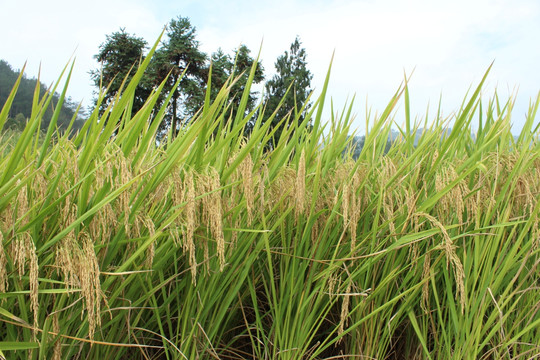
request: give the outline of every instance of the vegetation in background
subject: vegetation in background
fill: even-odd
[[[266,93],[261,100],[257,91],[252,90],[251,85],[263,82],[265,78],[264,69],[258,58],[253,58],[247,45],[241,45],[229,55],[220,48],[209,56],[201,51],[195,28],[187,17],[178,17],[171,20],[166,28],[164,38],[153,55],[146,71],[138,82],[128,117],[139,112],[153,92],[163,85],[155,102],[156,107],[168,105],[160,124],[159,139],[172,128],[177,132],[192,119],[207,101],[207,83],[211,80],[209,95],[213,102],[221,88],[234,79],[228,101],[224,125],[241,119],[253,111],[258,101],[262,101],[267,109],[264,121],[268,120],[275,110],[279,112],[272,118],[271,128],[278,127],[269,147],[277,140],[285,127],[290,127],[293,116],[286,115],[298,111],[302,113],[297,122],[301,122],[305,113],[311,105],[308,100],[312,75],[307,68],[306,55],[298,36],[291,45],[290,55],[287,51],[275,63],[277,74],[265,83]],[[102,115],[113,104],[126,85],[133,77],[137,68],[145,60],[148,44],[146,40],[122,29],[107,36],[94,57],[100,64],[99,68],[90,71],[90,77],[96,89],[94,103],[90,110],[97,107]],[[31,111],[35,80],[24,78],[10,111],[7,127],[22,130]],[[0,104],[4,104],[18,75],[3,61],[0,65]],[[62,111],[57,124],[62,128],[67,128],[78,107],[69,99],[64,99]],[[243,114],[238,113],[246,87],[250,88]],[[46,130],[53,111],[52,106],[48,110],[41,127]],[[80,113],[72,129],[82,128],[84,115]],[[252,80],[248,83],[250,69],[257,62],[257,67]],[[249,135],[255,123],[251,121],[245,126],[245,134]],[[52,105],[57,102],[59,95],[55,95]],[[41,94],[47,89],[42,85]],[[284,104],[278,106],[283,98]]]
[[[132,113],[139,111],[150,93],[164,82],[164,86],[156,103],[160,107],[166,100],[168,107],[161,124],[161,130],[174,128],[176,132],[191,119],[205,103],[206,87],[211,73],[213,85],[210,89],[210,99],[214,100],[219,90],[234,76],[235,82],[232,87],[228,107],[229,118],[235,119],[252,65],[257,61],[258,67],[251,83],[257,84],[264,79],[262,64],[251,57],[249,48],[242,44],[232,55],[227,55],[220,48],[210,57],[199,49],[200,44],[196,37],[196,29],[190,22],[189,18],[179,17],[171,20],[166,29],[164,39],[152,57],[147,70],[138,84]],[[91,72],[96,88],[109,87],[103,99],[96,98],[96,103],[100,100],[102,110],[106,108],[118,93],[125,78],[130,80],[136,68],[145,57],[146,41],[133,35],[127,34],[124,29],[107,36],[106,40],[100,47],[100,51],[95,57],[103,66]],[[254,108],[256,99],[256,92],[250,92],[245,109],[246,114]],[[166,99],[169,92],[171,97]]]
[[[272,127],[277,128],[269,147],[278,142],[283,132],[291,126],[295,127],[302,123],[311,105],[308,101],[310,95],[312,91],[311,86],[311,81],[313,76],[307,67],[306,54],[305,48],[301,48],[301,43],[298,36],[290,47],[290,52],[285,51],[285,53],[279,57],[275,63],[276,75],[266,82],[265,109],[266,118],[270,117],[275,111],[276,113],[272,121]]]
[[[125,32],[125,28],[106,36],[106,41],[99,46],[99,52],[93,57],[101,64],[101,68],[90,71],[90,76],[97,89],[107,88],[106,92],[100,100],[100,110],[103,111],[114,102],[115,98],[122,89],[124,80],[130,81],[135,73],[136,68],[144,58],[145,50],[147,46],[147,42],[143,39]],[[141,81],[136,88],[135,93],[132,110],[134,114],[141,109],[153,88],[153,84],[148,81]]]
[[[263,104],[246,113],[257,64],[253,63],[233,122],[224,128],[234,94],[234,79],[225,82],[212,101],[209,81],[203,107],[178,134],[156,148],[154,141],[172,95],[159,106],[165,83],[150,94],[138,112],[132,112],[137,88],[159,43],[155,44],[105,112],[95,109],[76,137],[58,134],[54,115],[45,136],[39,131],[40,115],[55,93],[38,94],[33,112],[14,146],[0,145],[0,325],[0,356],[12,359],[347,359],[351,358],[406,359],[528,359],[540,356],[540,321],[538,281],[540,274],[540,129],[534,124],[540,96],[532,103],[520,136],[515,140],[510,131],[513,99],[482,102],[479,92],[487,75],[452,118],[426,119],[420,139],[414,137],[421,124],[412,123],[406,110],[404,125],[391,121],[399,100],[409,109],[407,82],[397,91],[380,117],[365,119],[369,126],[359,158],[353,160],[348,151],[351,116],[349,107],[326,121],[322,116],[329,74],[320,96],[307,111],[290,113],[293,126],[285,127],[270,152],[267,147],[278,129],[270,125],[279,108],[265,121]],[[21,76],[0,113],[0,129],[4,128]],[[400,126],[400,136],[384,151],[392,126]],[[242,136],[247,123],[254,122],[250,138]],[[473,123],[480,129],[471,137]]]
[[[20,130],[24,129],[27,119],[31,117],[32,113],[35,89],[38,85],[41,93],[44,93],[48,88],[37,79],[28,79],[24,74],[20,81],[19,89],[9,108],[8,117],[5,127],[15,130]],[[0,60],[0,107],[3,107],[6,102],[15,83],[20,75],[20,71],[15,71],[5,60]],[[61,130],[65,130],[76,115],[78,105],[68,98],[61,102],[61,110],[58,119],[57,124]],[[55,107],[59,104],[59,94],[54,94],[51,102],[49,106],[43,110],[41,125],[41,129],[47,129],[53,115]],[[82,120],[76,119],[72,129],[79,129],[82,125]]]
[[[242,44],[239,48],[233,51],[234,57],[228,56],[220,49],[216,52],[212,54],[212,79],[211,100],[215,99],[221,88],[226,85],[230,78],[235,80],[231,87],[231,93],[228,105],[227,116],[226,123],[237,118],[240,120],[246,116],[255,108],[258,92],[250,90],[246,92],[246,88],[252,85],[261,83],[264,79],[264,69],[259,61],[251,57],[249,48]],[[247,100],[244,112],[240,114],[236,111],[240,108],[242,101],[242,94],[247,93]],[[250,70],[256,62],[258,63],[251,83],[248,83],[250,75]]]
[[[162,80],[167,78],[166,92],[172,91],[170,115],[170,122],[176,128],[180,128],[178,122],[185,117],[181,115],[191,116],[202,106],[204,99],[204,88],[208,71],[206,67],[207,55],[199,50],[199,43],[196,39],[196,29],[191,24],[188,18],[180,18],[171,20],[167,27],[166,38],[162,43],[162,47],[156,51],[154,67],[156,76],[155,83],[159,84]],[[180,86],[173,88],[178,80],[180,80]]]
[[[132,111],[134,113],[140,109],[146,97],[165,80],[166,83],[156,104],[161,105],[168,94],[172,94],[161,128],[165,130],[174,128],[176,132],[191,119],[205,103],[207,94],[206,85],[211,74],[210,100],[214,100],[220,90],[229,80],[234,79],[228,104],[227,119],[235,120],[245,116],[256,107],[258,92],[249,90],[244,114],[237,114],[246,85],[261,83],[265,79],[264,70],[259,60],[251,57],[251,51],[246,45],[242,45],[229,56],[220,48],[209,56],[199,49],[200,44],[196,37],[196,29],[187,18],[179,17],[170,21],[165,33],[165,38],[156,51],[146,71],[138,85]],[[306,52],[297,36],[290,48],[290,52],[286,51],[275,63],[276,75],[265,83],[266,93],[261,101],[265,103],[265,122],[276,111],[271,127],[278,128],[271,142],[277,142],[283,130],[291,125],[297,111],[302,114],[297,118],[297,123],[301,123],[310,106],[308,99],[311,92],[312,73],[307,69]],[[108,86],[108,91],[101,102],[102,110],[107,107],[120,88],[124,78],[130,79],[129,70],[137,66],[145,57],[144,52],[147,41],[121,30],[108,36],[95,57],[102,63],[102,69],[92,70],[92,78],[97,89]],[[247,83],[249,72],[254,63],[258,64],[251,84]],[[255,122],[251,121],[246,128],[246,133],[250,132]],[[284,103],[279,107],[282,98]]]

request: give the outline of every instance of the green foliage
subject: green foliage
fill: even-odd
[[[179,128],[181,120],[193,116],[204,102],[204,87],[207,77],[206,54],[199,50],[199,43],[196,39],[196,28],[192,26],[188,18],[179,17],[176,19],[172,19],[167,27],[166,36],[161,48],[156,51],[154,62],[156,82],[160,82],[168,76],[165,92],[171,91],[174,84],[180,79],[180,85],[174,91],[171,99],[170,124],[174,124],[175,129]]]
[[[123,87],[124,80],[128,81],[132,79],[136,69],[144,59],[144,52],[147,46],[147,42],[143,39],[128,33],[123,28],[118,31],[106,36],[106,41],[99,46],[99,52],[93,57],[101,64],[101,68],[90,72],[91,78],[97,89],[106,88],[106,91],[95,99],[96,105],[99,101],[100,110],[103,111],[110,106]],[[150,81],[146,78],[138,84],[135,94],[132,110],[133,114],[139,111],[150,94],[152,89]]]
[[[26,118],[23,113],[19,113],[13,118],[8,118],[5,124],[5,127],[13,130],[17,130],[22,131],[26,126]]]
[[[163,83],[164,87],[156,100],[156,106],[169,106],[160,125],[161,134],[173,127],[175,134],[192,119],[205,103],[206,87],[209,82],[210,66],[208,56],[199,49],[200,45],[196,37],[196,29],[187,17],[180,17],[171,20],[166,29],[165,37],[152,58],[147,70],[137,85],[132,106],[132,114],[136,114],[143,106],[150,94]],[[145,58],[144,50],[147,44],[145,40],[122,30],[107,36],[106,41],[100,45],[100,52],[94,57],[103,64],[101,70],[92,70],[91,75],[97,89],[107,88],[101,97],[95,98],[102,111],[110,105],[121,91],[124,80],[130,81],[135,70]],[[247,84],[252,66],[255,61],[250,55],[250,50],[242,44],[235,52],[234,61],[220,49],[212,55],[212,75],[210,93],[210,99],[214,100],[222,87],[229,83],[232,85],[227,118],[236,118],[241,101],[241,97]],[[254,108],[257,94],[250,91],[242,118]],[[264,79],[262,64],[258,63],[252,82],[258,84]],[[166,100],[168,93],[171,97]]]
[[[267,118],[270,114],[276,113],[272,123],[272,128],[276,128],[275,134],[273,138],[273,144],[278,142],[283,132],[291,126],[296,126],[304,121],[307,112],[311,105],[307,102],[311,92],[311,81],[313,76],[307,67],[306,50],[301,47],[301,43],[299,37],[297,37],[290,47],[290,52],[286,51],[283,55],[279,57],[275,63],[276,75],[266,83],[265,113]],[[283,118],[288,120],[282,122]]]
[[[235,55],[234,60],[228,55],[224,54],[221,49],[212,54],[212,88],[211,99],[213,100],[219,92],[220,89],[232,81],[231,91],[228,104],[227,119],[235,119],[239,116],[243,118],[254,109],[257,98],[257,93],[252,91],[248,93],[246,106],[243,114],[238,114],[237,111],[241,104],[242,96],[245,92],[250,76],[250,71],[256,62],[255,70],[251,84],[258,84],[264,80],[264,69],[259,61],[251,57],[249,48],[242,44],[239,49],[232,51]]]

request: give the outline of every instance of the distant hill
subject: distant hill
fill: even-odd
[[[364,146],[365,140],[365,136],[354,136],[348,149],[346,149],[344,153],[347,152],[349,148],[353,148],[353,154],[352,152],[353,159],[357,159],[359,156]],[[385,149],[385,153],[389,150],[392,144],[397,138],[401,136],[400,132],[393,129],[392,128],[387,140],[387,144]],[[421,128],[416,131],[415,135],[414,146],[416,147],[425,129]],[[444,133],[441,139],[449,136],[452,131],[452,128],[448,128],[444,130]],[[477,139],[475,133],[471,134],[473,139]],[[516,142],[519,136],[514,135],[514,139]]]
[[[34,78],[29,79],[23,74],[17,93],[11,106],[7,122],[4,127],[16,128],[23,129],[26,121],[31,115],[32,105],[35,88],[38,80]],[[0,110],[4,106],[21,71],[15,70],[5,61],[0,59]],[[64,101],[57,124],[60,129],[66,129],[75,113],[77,105],[69,98]],[[42,120],[42,129],[47,129],[53,114],[53,107],[58,103],[59,95],[55,94],[53,99]],[[40,82],[40,96],[43,96],[48,87]],[[83,121],[80,118],[74,125],[74,131],[82,126]]]

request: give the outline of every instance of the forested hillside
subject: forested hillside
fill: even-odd
[[[32,78],[30,79],[23,75],[20,85],[9,112],[9,118],[5,128],[11,128],[20,129],[24,128],[26,121],[31,115],[34,93],[38,79]],[[5,61],[0,59],[0,108],[3,107],[20,73],[20,71],[14,69]],[[73,102],[70,98],[67,98],[62,105],[62,109],[57,124],[60,129],[66,129],[76,112],[77,104]],[[42,120],[41,126],[42,130],[47,128],[53,115],[54,109],[58,103],[60,95],[55,94],[51,103],[46,110]],[[44,84],[40,82],[40,98],[42,98],[47,91],[48,87]],[[82,118],[79,116],[73,128],[75,130],[81,127],[83,122]]]

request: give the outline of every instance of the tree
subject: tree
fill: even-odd
[[[250,51],[244,44],[236,51],[236,58],[233,72],[235,76],[240,76],[239,78],[233,86],[232,90],[233,96],[232,100],[233,102],[233,108],[235,111],[239,107],[242,95],[246,88],[251,69],[255,61],[255,59],[250,56]],[[254,84],[258,84],[264,80],[264,70],[261,63],[257,61],[253,81]],[[258,93],[250,91],[246,108],[246,112],[250,112],[254,108]]]
[[[199,50],[199,43],[196,39],[196,28],[192,26],[188,18],[179,17],[170,21],[167,28],[166,39],[162,44],[161,48],[156,51],[154,65],[155,79],[158,83],[169,75],[166,92],[171,91],[173,86],[179,78],[185,72],[178,88],[174,91],[171,101],[171,110],[169,116],[170,125],[177,127],[179,126],[180,115],[191,118],[204,103],[204,88],[208,70],[206,64],[207,57],[205,53]]]
[[[292,125],[292,121],[296,118],[299,123],[304,122],[305,112],[311,105],[307,103],[304,113],[300,113],[301,108],[305,103],[311,91],[311,81],[313,76],[307,68],[306,53],[305,49],[301,47],[301,43],[298,35],[290,47],[290,52],[285,51],[285,53],[279,57],[275,63],[277,74],[271,79],[266,84],[265,118],[268,119],[277,108],[283,98],[284,102],[272,121],[272,128],[277,127],[279,122],[289,116],[289,120],[282,124],[276,131],[274,136],[273,143],[268,145],[271,147],[278,142],[284,130]],[[290,91],[286,93],[290,86]]]
[[[218,50],[212,54],[211,58],[212,68],[211,96],[212,100],[216,98],[218,93],[228,80],[231,74],[232,69],[234,64],[229,55],[225,54],[221,48],[218,48]]]
[[[241,45],[238,49],[234,50],[234,61],[220,49],[212,55],[212,99],[215,99],[219,91],[225,84],[228,78],[232,77],[235,81],[231,89],[229,100],[229,113],[231,118],[235,120],[241,99],[246,88],[251,69],[256,60],[250,56],[251,50],[245,45]],[[245,111],[243,115],[247,115],[255,107],[255,103],[257,99],[257,92],[250,90]],[[257,62],[253,80],[254,85],[264,81],[264,69],[261,63]]]
[[[189,18],[179,17],[171,20],[167,27],[164,39],[155,53],[136,91],[133,111],[139,111],[153,89],[165,81],[165,86],[157,102],[160,107],[167,96],[171,93],[171,100],[161,128],[160,135],[172,126],[176,133],[183,122],[187,123],[204,104],[209,72],[208,56],[199,49],[200,44],[196,39],[196,28],[191,25]],[[95,85],[99,87],[101,78],[109,89],[102,107],[107,107],[117,93],[124,78],[130,73],[129,81],[134,72],[129,70],[143,60],[146,43],[143,39],[126,33],[124,29],[107,36],[107,40],[101,45],[99,53],[95,56],[102,64],[102,71],[92,70],[91,75]],[[219,91],[231,76],[237,78],[232,87],[228,105],[232,118],[236,116],[254,61],[247,46],[243,45],[236,50],[234,56],[227,55],[220,49],[211,56],[213,61],[211,100],[215,99]],[[256,84],[264,80],[262,65],[258,61],[253,81]],[[250,111],[254,108],[257,92],[250,92],[245,111]],[[180,85],[173,89],[178,80]]]
[[[108,88],[101,106],[102,111],[108,106],[118,93],[122,83],[126,77],[128,81],[132,78],[136,71],[136,67],[141,63],[144,58],[144,52],[147,46],[147,42],[143,39],[131,34],[126,33],[125,29],[121,27],[120,31],[115,32],[110,35],[106,35],[106,41],[99,46],[99,52],[94,57],[97,61],[101,63],[101,69],[90,71],[91,78],[98,90],[101,84]],[[151,92],[152,88],[149,83],[148,79],[143,79],[135,91],[132,112],[135,113],[141,109]]]

